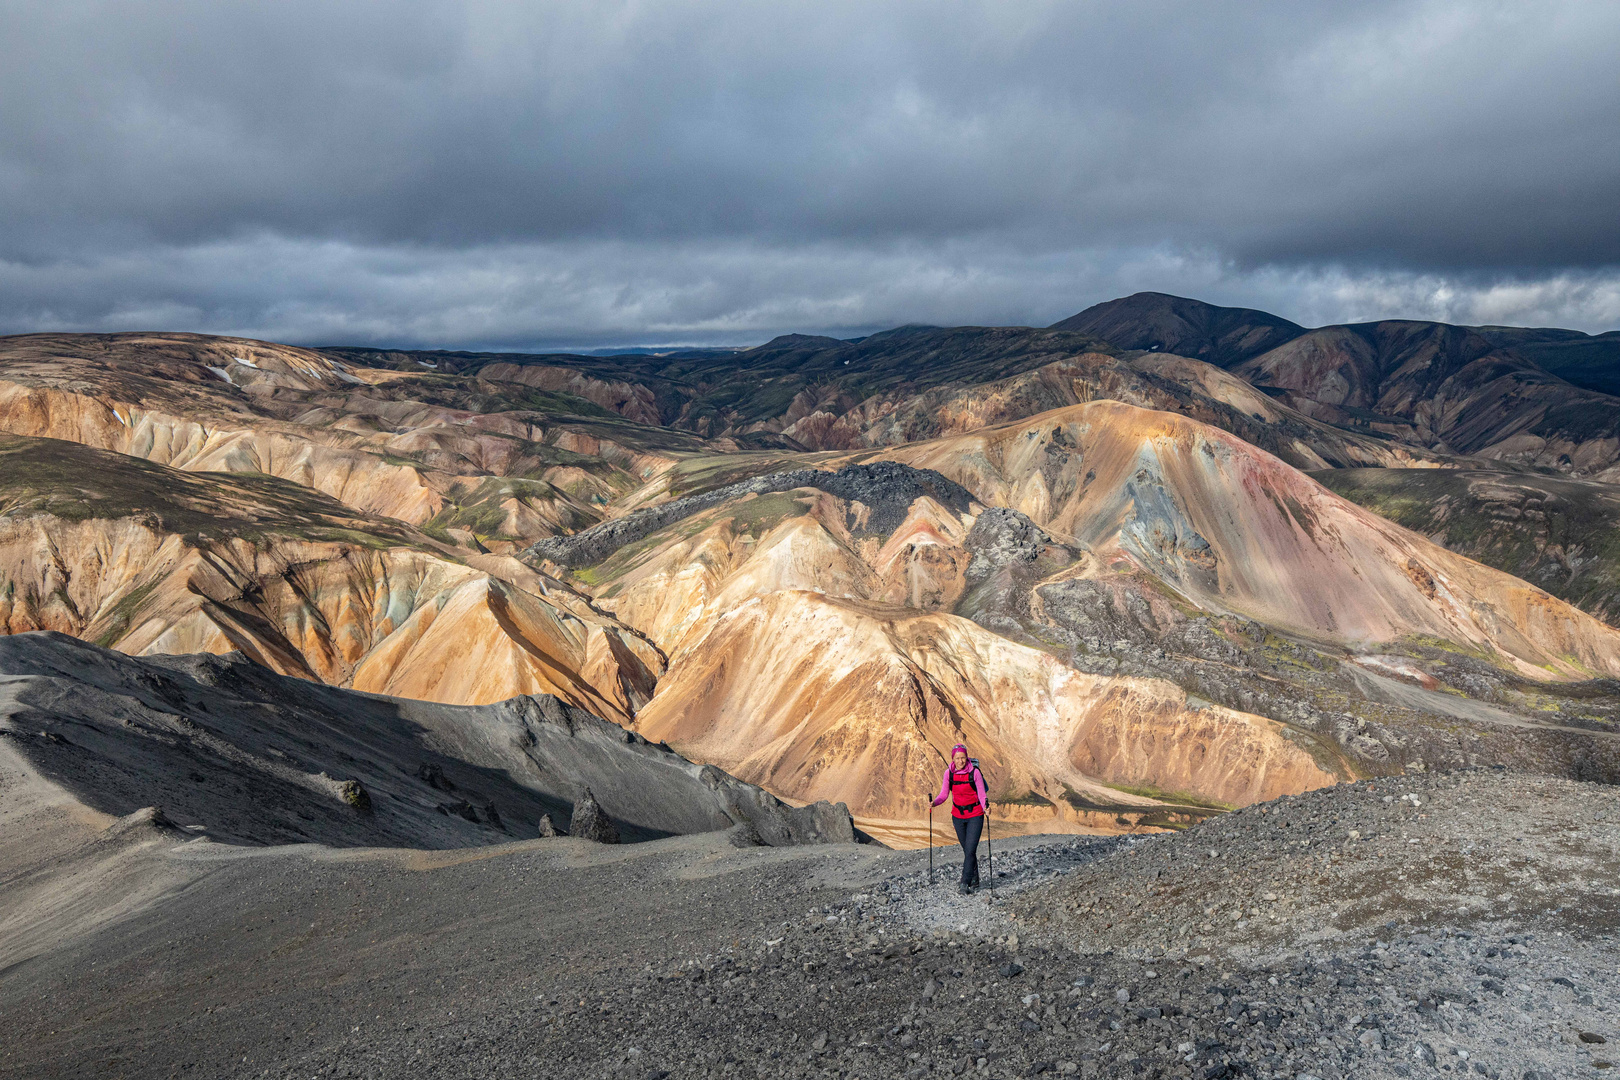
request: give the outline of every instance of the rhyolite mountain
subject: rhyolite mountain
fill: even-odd
[[[1102,305],[1054,329],[909,326],[851,341],[792,334],[753,349],[585,356],[314,349],[188,334],[30,335],[0,341],[0,630],[62,632],[136,656],[235,652],[278,674],[403,699],[473,707],[544,694],[794,802],[842,802],[880,839],[916,843],[918,802],[952,743],[966,738],[987,768],[999,829],[1037,831],[1179,826],[1226,808],[1357,776],[1486,761],[1598,780],[1616,775],[1620,631],[1611,626],[1616,556],[1581,508],[1610,506],[1616,400],[1565,382],[1484,331],[1409,322],[1307,330],[1263,313],[1150,295]]]
[[[521,694],[551,693],[597,715],[625,722],[651,694],[664,662],[654,647],[593,610],[589,599],[507,557],[454,548],[398,520],[356,510],[318,491],[259,473],[190,472],[60,440],[0,436],[0,632],[58,631],[136,655],[239,652],[274,671],[372,692],[466,704],[492,703]]]

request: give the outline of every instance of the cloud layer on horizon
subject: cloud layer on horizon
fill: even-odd
[[[0,88],[0,330],[166,328],[238,333],[292,341],[478,347],[756,341],[782,330],[859,332],[902,322],[1046,324],[1109,297],[1147,288],[1268,309],[1307,324],[1396,316],[1608,329],[1620,324],[1620,90],[1612,75],[1620,8],[1604,3],[1258,3],[1243,6],[1031,3],[520,4],[409,0],[386,3],[65,0],[36,5],[0,4],[11,55]]]

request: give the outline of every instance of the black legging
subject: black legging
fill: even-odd
[[[980,885],[977,858],[977,849],[985,820],[982,814],[969,818],[951,817],[958,841],[964,851],[964,857],[961,880],[962,885],[975,887]]]

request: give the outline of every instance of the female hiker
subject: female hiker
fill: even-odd
[[[958,840],[965,853],[959,890],[966,895],[979,885],[977,853],[988,805],[985,781],[976,761],[970,759],[965,745],[957,744],[951,750],[951,761],[945,771],[940,793],[930,804],[937,807],[949,799],[952,804],[951,816]]]

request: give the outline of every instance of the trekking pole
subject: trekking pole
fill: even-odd
[[[993,863],[993,840],[990,833],[991,825],[988,810],[985,812],[985,837],[988,848],[989,860],[990,890],[989,902],[993,903],[995,875]]]
[[[928,884],[933,885],[933,803],[928,803]]]

